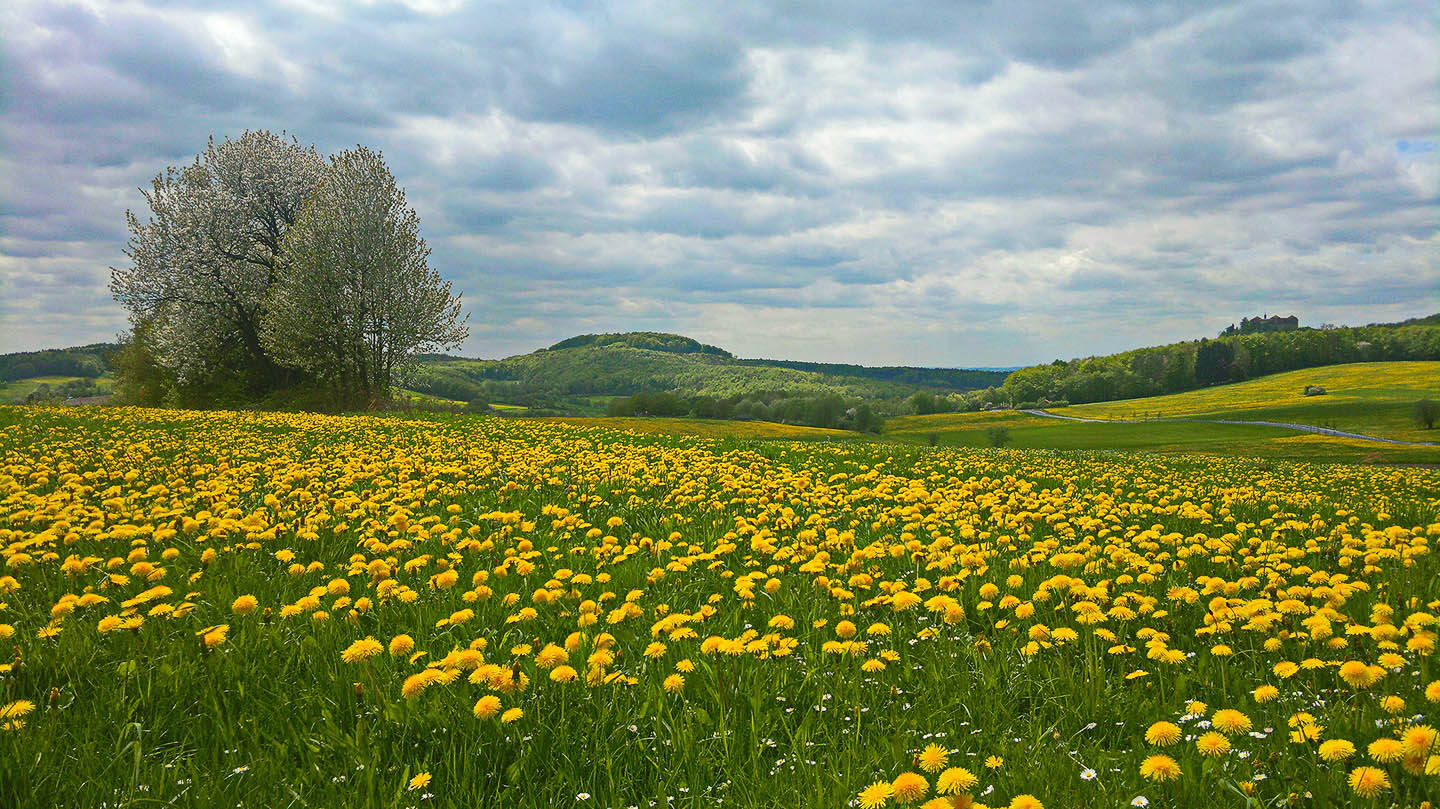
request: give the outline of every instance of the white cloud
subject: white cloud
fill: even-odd
[[[1125,6],[1015,2],[991,11],[943,4],[876,17],[860,7],[692,7],[623,2],[607,6],[286,0],[219,9],[163,3],[17,4],[0,33],[12,70],[0,119],[7,183],[0,193],[0,350],[110,338],[125,318],[104,290],[104,267],[123,260],[123,209],[142,204],[135,186],[202,149],[205,139],[257,127],[288,130],[328,152],[361,143],[382,149],[418,211],[437,266],[475,305],[469,355],[527,351],[577,332],[638,328],[676,330],[745,354],[880,363],[1011,364],[1208,334],[1257,308],[1294,310],[1306,323],[1397,319],[1439,309],[1436,239],[1440,47],[1433,20],[1412,6],[1320,7],[1307,3]]]

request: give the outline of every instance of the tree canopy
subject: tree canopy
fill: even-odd
[[[427,262],[429,250],[419,233],[419,219],[378,153],[359,147],[336,155],[294,225],[283,238],[284,271],[269,295],[269,310],[263,325],[263,345],[280,362],[310,372],[342,400],[364,403],[386,398],[397,369],[418,352],[457,346],[467,335],[460,317],[461,302]]]
[[[190,166],[163,170],[143,195],[150,214],[144,219],[127,210],[129,267],[111,268],[111,292],[129,311],[134,325],[120,373],[145,373],[145,382],[120,387],[190,405],[235,404],[315,383],[329,391],[332,406],[388,398],[391,376],[416,350],[457,345],[464,332],[457,322],[459,303],[426,263],[427,250],[418,232],[418,221],[379,155],[361,148],[335,156],[328,165],[315,149],[283,134],[248,130],[237,139],[212,140]]]

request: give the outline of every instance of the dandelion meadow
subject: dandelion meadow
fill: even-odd
[[[1435,469],[1274,463],[1216,458],[929,448],[867,443],[792,443],[670,437],[539,421],[101,409],[0,408],[0,806],[636,806],[1083,807],[1100,806],[1419,806],[1440,793],[1436,635],[1440,475]]]

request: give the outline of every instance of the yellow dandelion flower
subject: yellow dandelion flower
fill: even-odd
[[[341,654],[343,662],[352,663],[367,661],[381,654],[384,650],[384,644],[372,637],[367,637],[350,644]]]
[[[429,785],[432,780],[431,774],[427,772],[421,772],[413,777],[408,783],[407,788],[410,790],[416,790],[421,789]]]
[[[1201,735],[1195,742],[1196,749],[1203,755],[1209,757],[1218,757],[1228,752],[1231,748],[1231,743],[1224,734],[1212,730]]]
[[[212,649],[224,644],[228,636],[229,625],[219,625],[202,630],[197,633],[206,648]]]
[[[939,776],[936,783],[936,793],[943,795],[953,795],[966,792],[978,784],[978,778],[965,768],[957,767],[952,767],[944,770]]]
[[[930,743],[917,755],[917,764],[923,770],[930,773],[938,772],[946,767],[948,759],[948,751],[938,745]]]
[[[569,658],[568,652],[563,648],[552,643],[545,645],[535,657],[535,663],[539,668],[548,670],[568,662]]]
[[[1367,748],[1368,755],[1374,760],[1381,763],[1389,763],[1397,760],[1404,754],[1404,746],[1401,740],[1392,738],[1380,738],[1370,743]]]
[[[928,791],[930,785],[924,776],[914,772],[906,772],[896,777],[891,784],[894,796],[897,801],[904,804],[912,803],[923,797]]]
[[[407,634],[401,634],[393,637],[389,644],[388,650],[390,655],[394,657],[400,657],[408,655],[414,650],[415,642],[413,638]]]
[[[1141,776],[1149,780],[1160,782],[1178,779],[1182,773],[1181,769],[1177,762],[1168,755],[1160,754],[1148,756],[1141,764],[1139,770]]]
[[[1362,688],[1370,685],[1370,676],[1367,665],[1362,662],[1353,660],[1343,663],[1340,667],[1338,673],[1341,679],[1353,687]]]
[[[491,695],[487,695],[480,698],[476,703],[473,709],[474,716],[478,719],[489,719],[495,716],[499,713],[501,706],[501,702],[498,696]]]
[[[1275,700],[1279,694],[1278,688],[1272,685],[1267,684],[1257,687],[1252,693],[1254,700],[1259,703],[1265,703]]]
[[[1211,718],[1212,726],[1217,730],[1228,735],[1232,735],[1236,733],[1249,731],[1253,726],[1251,719],[1240,711],[1233,709],[1222,709],[1215,712]]]
[[[238,615],[249,615],[257,611],[259,604],[258,599],[252,595],[246,594],[238,597],[232,602],[232,612]]]
[[[1385,771],[1374,767],[1366,766],[1361,766],[1352,770],[1348,778],[1349,787],[1357,794],[1366,798],[1373,798],[1390,787],[1390,781]]]
[[[31,713],[36,707],[34,702],[27,700],[18,700],[6,704],[0,707],[0,721],[11,721],[19,719]]]
[[[428,669],[409,676],[403,681],[401,690],[403,698],[410,699],[417,698],[443,675],[434,669]]]
[[[521,708],[515,707],[507,710],[501,715],[501,722],[505,724],[509,724],[519,720],[523,717],[524,713]]]
[[[1014,796],[1009,805],[1009,809],[1044,809],[1044,805],[1039,799],[1032,795],[1028,794],[1022,794]]]
[[[684,675],[678,673],[674,673],[667,676],[664,680],[662,684],[663,689],[668,693],[677,693],[683,689],[685,681]]]
[[[883,781],[876,781],[861,791],[857,798],[861,809],[880,809],[886,805],[887,801],[895,793],[890,783]]]
[[[1427,725],[1417,725],[1407,729],[1402,735],[1402,744],[1406,755],[1426,755],[1435,745],[1438,733],[1434,728]]]
[[[1159,721],[1152,724],[1145,732],[1145,739],[1147,743],[1158,746],[1169,746],[1180,740],[1182,733],[1178,726],[1168,721]]]
[[[1343,760],[1355,755],[1356,749],[1352,742],[1341,739],[1330,739],[1321,743],[1318,752],[1321,759],[1327,762],[1335,762]]]

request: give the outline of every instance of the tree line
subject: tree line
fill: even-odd
[[[638,394],[613,400],[607,408],[607,414],[613,416],[643,416],[766,421],[815,427],[873,433],[879,433],[883,426],[883,418],[870,403],[860,400],[848,400],[837,394],[793,395],[782,392],[764,392],[722,397],[698,396],[681,396],[667,392]]]
[[[764,359],[739,359],[738,363],[745,365],[778,367],[845,377],[870,379],[918,387],[963,391],[993,386],[1002,383],[1007,372],[977,369],[895,366],[865,366],[850,364]]]
[[[109,359],[119,347],[114,344],[94,344],[67,349],[53,349],[0,355],[0,383],[40,376],[69,376],[93,378],[101,376],[108,368]]]
[[[145,220],[127,210],[129,267],[111,268],[111,292],[130,312],[132,329],[115,361],[118,394],[136,403],[213,406],[277,400],[326,409],[374,406],[389,400],[393,383],[419,353],[458,346],[466,334],[459,298],[428,264],[429,249],[419,234],[419,221],[380,154],[361,146],[322,159],[314,147],[266,131],[247,131],[240,138],[214,141],[188,167],[164,169],[142,193],[149,211]]]

